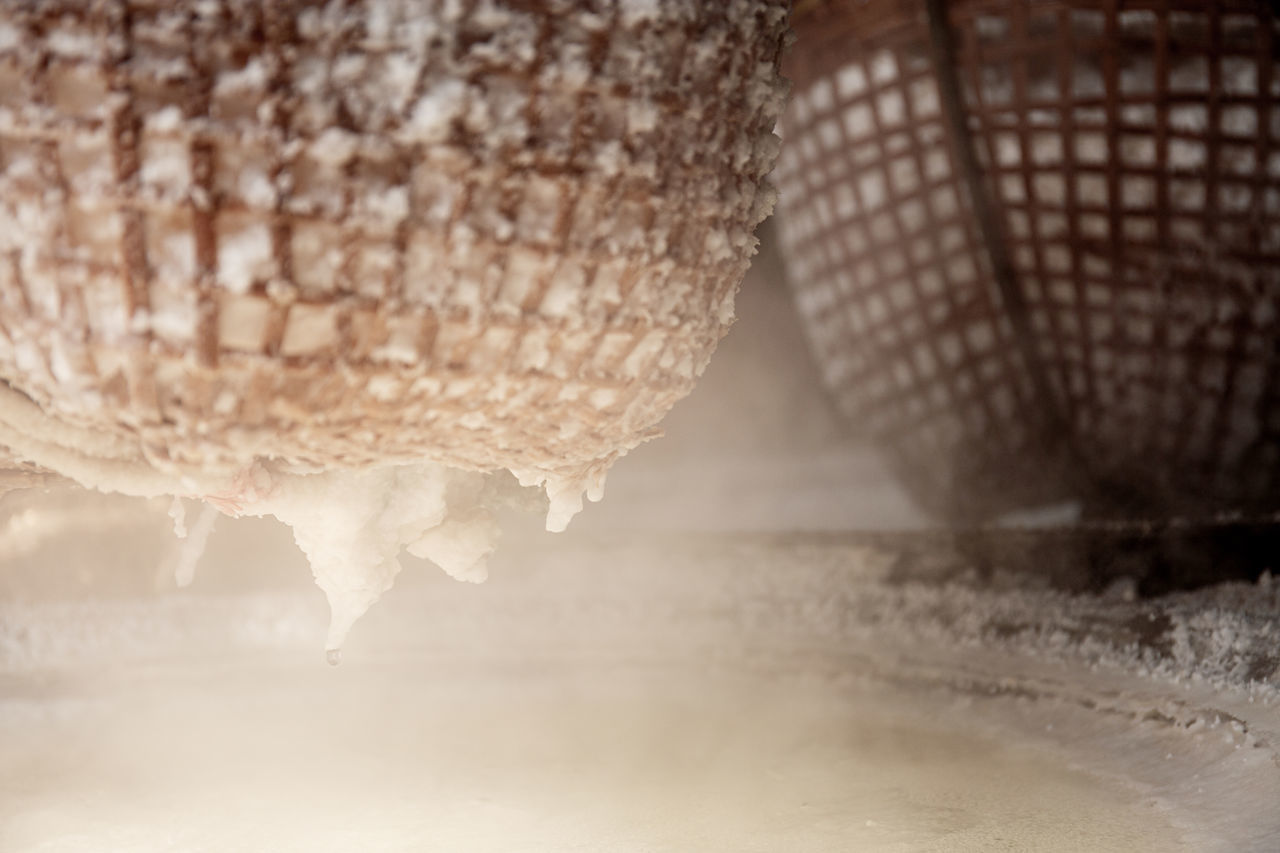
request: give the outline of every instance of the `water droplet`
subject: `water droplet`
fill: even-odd
[[[341,662],[341,649],[335,648],[326,650],[326,659],[329,665],[336,666]]]

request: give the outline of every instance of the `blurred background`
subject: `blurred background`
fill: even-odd
[[[923,525],[927,521],[870,446],[851,436],[823,388],[800,324],[778,254],[775,229],[770,222],[760,229],[761,248],[737,295],[736,322],[692,394],[679,403],[661,424],[665,436],[633,450],[611,471],[603,503],[588,506],[570,528],[569,534],[635,527],[663,530],[733,531],[740,530],[900,529]]]

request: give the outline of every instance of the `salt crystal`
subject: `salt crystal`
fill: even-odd
[[[174,534],[177,539],[184,539],[187,535],[187,530],[185,524],[185,505],[181,498],[174,497],[171,502],[168,511],[168,515],[172,519],[174,527]]]
[[[48,33],[48,45],[51,51],[65,57],[83,59],[96,57],[101,48],[101,42],[99,34],[90,30],[83,30],[64,27],[55,27]]]
[[[629,134],[639,134],[651,132],[657,128],[660,116],[660,109],[651,101],[639,99],[629,99],[626,107],[627,121],[627,130]]]
[[[466,82],[455,79],[447,79],[438,82],[416,102],[402,133],[411,141],[424,142],[438,142],[447,139],[454,121],[460,118],[468,106],[468,91]]]
[[[348,162],[354,154],[359,142],[359,137],[341,128],[330,127],[318,135],[312,143],[308,152],[312,160],[323,165],[336,168]]]
[[[183,122],[183,115],[181,109],[171,105],[149,114],[144,121],[144,128],[157,133],[174,133],[180,130]]]
[[[246,92],[264,89],[268,80],[268,68],[262,57],[255,57],[247,62],[244,67],[238,70],[226,71],[219,74],[214,85],[213,94],[218,97],[226,97],[243,94]]]
[[[7,51],[14,50],[21,46],[23,40],[23,36],[19,28],[15,25],[7,21],[0,21],[0,51]]]
[[[546,293],[539,309],[548,316],[567,316],[571,314],[579,303],[581,296],[581,283],[576,270],[572,273],[563,270],[553,276],[551,284]]]
[[[153,302],[150,314],[150,328],[157,336],[178,342],[190,341],[194,338],[197,321],[197,313],[190,293],[176,293],[153,289]]]
[[[397,112],[404,109],[415,88],[421,67],[419,58],[407,53],[396,53],[385,58],[380,83],[381,97],[385,97],[393,110]]]
[[[624,27],[630,28],[659,20],[663,17],[664,5],[662,0],[620,0],[619,6],[620,24]]]
[[[226,416],[234,413],[239,403],[239,398],[235,393],[229,390],[222,390],[215,400],[213,406],[213,410],[218,414]]]
[[[483,579],[483,560],[490,551],[497,531],[490,517],[476,505],[451,506],[452,494],[479,495],[484,475],[426,463],[357,472],[332,472],[305,476],[273,475],[269,493],[245,505],[245,514],[275,516],[291,526],[297,543],[309,559],[318,584],[330,600],[331,620],[326,649],[340,649],[353,623],[391,586],[401,567],[398,556],[402,549],[438,561],[451,575],[475,581]]]
[[[249,206],[261,209],[269,209],[274,207],[277,195],[275,187],[268,175],[260,168],[244,168],[239,171],[237,181],[237,189],[240,196]]]
[[[179,549],[173,572],[175,584],[178,588],[186,588],[193,582],[197,565],[205,550],[219,513],[212,505],[205,504],[188,535],[183,536],[184,541]]]
[[[401,384],[391,377],[381,375],[370,378],[367,387],[369,394],[380,401],[387,402],[394,400],[401,391]]]
[[[184,192],[190,181],[189,177],[191,169],[188,147],[182,139],[156,137],[147,132],[142,143],[140,176],[143,184],[158,188],[167,193],[177,195]]]
[[[407,188],[402,186],[396,186],[370,190],[363,195],[361,200],[362,212],[386,225],[395,225],[407,217],[409,213],[409,196]]]
[[[256,278],[269,270],[272,259],[272,246],[270,232],[264,223],[247,224],[237,230],[219,234],[218,245],[218,276],[220,283],[233,293],[243,294],[247,292]]]
[[[364,74],[367,64],[367,58],[362,54],[352,53],[339,56],[331,64],[331,73],[334,80],[340,86],[351,86]]]

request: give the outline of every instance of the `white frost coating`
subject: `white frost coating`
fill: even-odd
[[[658,127],[661,116],[660,108],[651,101],[634,99],[626,103],[628,132],[634,134],[646,133],[651,132]]]
[[[206,504],[202,508],[199,516],[188,534],[184,529],[183,541],[179,549],[173,571],[175,585],[180,588],[186,588],[193,582],[197,565],[204,552],[218,515],[218,511],[214,506]],[[181,506],[180,500],[175,500],[175,504]]]
[[[188,534],[186,523],[185,505],[181,498],[174,497],[167,512],[173,523],[173,531],[176,538],[181,539],[185,539]]]
[[[492,552],[497,533],[496,525],[483,509],[469,506],[461,519],[449,519],[449,495],[458,491],[478,493],[485,475],[428,463],[359,471],[333,471],[320,474],[273,476],[269,494],[243,506],[242,514],[259,516],[272,515],[292,527],[295,540],[308,559],[317,583],[329,600],[331,614],[326,649],[339,650],[352,625],[392,584],[400,569],[399,555],[402,549],[433,561],[455,578],[477,582],[485,577],[484,559]]]
[[[426,143],[444,141],[448,136],[452,122],[459,118],[467,108],[467,86],[462,80],[449,79],[440,82],[423,95],[417,102],[403,133],[415,141]]]
[[[6,22],[0,23],[0,51],[6,51],[11,50],[19,46],[22,42],[23,36],[15,26]]]
[[[250,225],[230,234],[220,236],[218,251],[219,281],[234,293],[242,294],[248,291],[254,279],[272,260],[272,250],[270,234],[267,228],[261,225]]]
[[[387,224],[394,225],[409,216],[409,197],[407,189],[403,187],[392,187],[378,191],[374,190],[365,193],[360,200],[361,213]]]
[[[242,168],[236,182],[236,189],[239,194],[252,208],[270,208],[275,204],[277,195],[275,185],[265,172],[252,168]]]
[[[59,28],[51,31],[48,36],[48,43],[51,51],[61,56],[69,58],[90,59],[96,56],[101,50],[101,42],[97,34],[89,31],[79,31]]]
[[[18,457],[57,471],[88,488],[143,497],[171,495],[201,497],[230,515],[273,516],[293,528],[296,543],[308,558],[317,583],[329,599],[331,619],[326,648],[337,650],[353,624],[391,585],[400,568],[400,550],[431,561],[457,580],[481,583],[487,576],[486,560],[501,532],[482,502],[486,474],[426,462],[356,471],[334,471],[308,475],[271,472],[257,464],[234,477],[209,477],[199,480],[160,472],[135,454],[137,450],[110,436],[61,424],[23,396],[0,386],[0,443]],[[578,475],[544,471],[512,472],[523,486],[543,486],[550,503],[545,528],[560,533],[583,507],[583,498],[600,501],[610,460],[602,460]],[[190,548],[184,548],[174,572],[177,580],[188,583],[214,520],[208,509],[191,530]],[[179,503],[169,509],[179,535],[185,531],[185,512]]]
[[[562,273],[554,277],[541,303],[540,308],[542,312],[549,316],[556,317],[567,317],[573,315],[577,306],[581,302],[582,290],[580,281],[575,277]]]
[[[277,515],[290,524],[333,603],[335,637],[391,583],[401,547],[441,563],[459,578],[479,580],[495,529],[470,500],[455,507],[448,488],[480,476],[419,465],[304,477],[293,467],[372,466],[439,457],[469,468],[517,467],[549,495],[548,529],[563,530],[586,498],[599,499],[606,462],[643,439],[700,368],[721,330],[699,296],[733,289],[750,253],[752,189],[768,170],[768,145],[737,144],[772,124],[781,90],[772,62],[786,6],[778,0],[688,4],[630,0],[565,14],[498,1],[422,3],[364,0],[302,9],[287,58],[234,28],[200,31],[208,50],[231,61],[192,68],[184,16],[166,14],[150,22],[124,88],[87,66],[59,70],[54,112],[116,109],[138,92],[178,93],[195,77],[212,95],[201,116],[172,107],[148,111],[138,134],[140,199],[146,206],[145,256],[155,278],[147,307],[90,305],[84,314],[115,320],[111,336],[76,318],[69,282],[54,282],[40,248],[76,235],[76,250],[104,267],[115,264],[134,187],[119,185],[105,130],[78,137],[67,170],[74,193],[92,203],[63,210],[44,195],[60,192],[27,145],[7,152],[5,178],[18,191],[0,218],[0,248],[13,248],[27,280],[49,283],[32,293],[32,315],[66,325],[61,338],[14,340],[2,372],[30,379],[31,405],[14,414],[0,398],[0,446],[101,491],[200,498],[231,514]],[[714,170],[665,154],[636,136],[703,119],[718,122],[697,139],[740,156]],[[215,290],[197,268],[195,226],[186,200],[210,214],[216,233]],[[577,374],[605,363],[588,351],[615,323],[625,331],[613,357],[626,360],[600,389]],[[209,131],[215,143],[215,187],[193,187],[188,138]],[[278,356],[324,379],[265,390],[252,378]],[[196,320],[215,315],[217,360],[215,374],[195,365]],[[295,95],[288,141],[274,132],[279,98],[265,90],[283,70]],[[134,373],[153,374],[175,416],[153,424],[149,396],[134,393]],[[337,350],[337,325],[353,295],[361,300],[355,356]],[[69,42],[0,24],[0,43],[35,40],[33,56]],[[294,239],[278,260],[264,210],[290,219]],[[583,87],[605,94],[589,134],[578,133]],[[674,252],[668,237],[711,227],[707,251]],[[386,233],[409,217],[411,196],[425,207],[402,248]],[[21,426],[33,407],[74,426],[63,432]],[[563,418],[539,406],[558,382],[571,387]],[[77,284],[87,300],[122,291],[107,278]],[[615,178],[652,187],[651,197],[613,197]],[[123,36],[114,24],[87,30],[101,49]],[[0,125],[30,131],[33,119],[0,107]],[[195,0],[190,13],[215,23],[218,3]],[[351,246],[361,244],[344,271],[329,248]],[[710,99],[735,92],[732,109],[711,116]],[[421,321],[428,311],[443,319],[433,345]],[[125,399],[102,391],[118,375],[129,382]],[[272,304],[289,305],[282,328],[268,323]],[[437,394],[464,413],[437,418]],[[268,161],[298,164],[274,180]],[[637,347],[624,338],[647,325],[652,331]],[[666,197],[661,187],[686,185],[693,189]],[[163,338],[164,350],[145,348],[151,335]],[[440,391],[406,393],[432,382]],[[645,371],[669,370],[650,384]],[[673,99],[688,108],[668,116]]]
[[[337,127],[332,127],[325,130],[314,140],[309,149],[310,155],[317,163],[335,168],[340,167],[350,160],[358,146],[359,138],[354,134]]]
[[[225,72],[219,75],[214,87],[214,95],[224,97],[264,89],[268,79],[268,70],[261,58],[251,59],[241,70]]]
[[[6,447],[15,458],[32,461],[41,466],[58,472],[89,488],[141,497],[159,497],[192,490],[175,488],[174,478],[155,469],[137,456],[137,450],[122,439],[100,431],[80,428],[60,421],[47,415],[29,399],[0,384],[0,446]],[[220,480],[211,479],[199,485],[203,490],[213,494],[226,486]]]
[[[630,27],[647,22],[661,20],[663,11],[661,0],[624,0],[620,4],[619,13],[624,26]]]
[[[478,583],[485,581],[488,576],[486,561],[500,533],[497,523],[486,511],[477,510],[458,518],[450,518],[428,531],[407,549],[410,554],[435,563],[457,580]]]
[[[157,133],[176,133],[181,131],[184,118],[181,110],[176,106],[168,106],[149,114],[146,118],[144,124],[147,129]]]

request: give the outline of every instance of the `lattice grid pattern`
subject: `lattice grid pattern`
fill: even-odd
[[[771,0],[686,3],[653,10],[610,3],[354,0],[332,4],[132,0],[91,4],[3,1],[0,18],[0,375],[58,416],[138,436],[153,461],[183,465],[242,464],[246,449],[307,464],[346,464],[429,455],[473,468],[602,458],[637,441],[690,388],[731,317],[732,297],[754,246],[751,231],[769,208],[759,190],[777,148],[770,131],[783,97],[776,73],[785,4]]]
[[[1126,482],[1150,496],[1244,505],[1280,503],[1280,24],[1262,2],[1005,2],[949,3],[965,110],[1045,367],[1079,457],[1098,483]],[[792,281],[829,385],[851,418],[887,445],[928,503],[953,516],[984,512],[1046,499],[1065,490],[1057,459],[1027,434],[1041,428],[1044,404],[1028,389],[982,248],[978,244],[941,115],[924,16],[908,17],[873,2],[858,21],[852,4],[829,2],[810,9],[796,26],[814,41],[793,60],[797,94],[784,122],[785,147],[779,166],[782,228]]]

